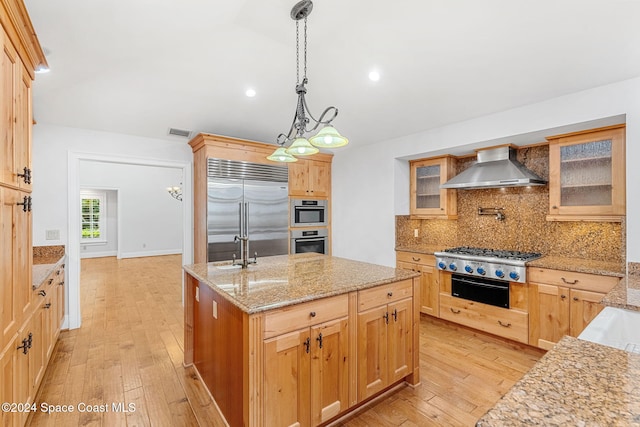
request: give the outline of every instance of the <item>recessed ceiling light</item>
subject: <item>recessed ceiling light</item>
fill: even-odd
[[[368,76],[371,81],[378,81],[380,78],[380,74],[378,71],[374,70],[370,72]]]
[[[250,89],[247,89],[245,93],[247,97],[255,97],[256,93],[257,92],[253,89],[249,88]]]

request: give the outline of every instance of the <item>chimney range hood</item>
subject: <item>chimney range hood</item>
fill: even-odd
[[[516,149],[509,146],[503,146],[495,148],[477,151],[477,162],[470,167],[440,186],[440,188],[447,189],[473,189],[527,186],[538,185],[544,185],[548,183],[516,160]]]

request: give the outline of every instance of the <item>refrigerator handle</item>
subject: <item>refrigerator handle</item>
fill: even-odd
[[[239,236],[244,236],[243,223],[243,207],[241,201],[239,204]]]
[[[245,228],[243,236],[248,237],[249,229],[249,204],[247,201],[245,204],[244,212],[245,216],[244,225]]]

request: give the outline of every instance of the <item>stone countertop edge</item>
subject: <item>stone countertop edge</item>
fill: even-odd
[[[534,425],[547,426],[576,425],[638,425],[640,421],[640,355],[571,337],[565,336],[486,413],[476,423],[477,427]]]
[[[621,280],[619,284],[614,287],[602,300],[603,305],[635,311],[640,311],[640,277],[629,275],[625,279]]]
[[[61,255],[63,256],[57,259],[54,258],[40,259],[37,261],[45,261],[36,263],[35,259],[32,268],[32,289],[34,290],[39,288],[44,282],[47,277],[64,263],[66,255]]]
[[[404,280],[419,277],[421,273],[320,254],[298,254],[258,258],[258,265],[251,265],[245,270],[214,270],[219,266],[229,265],[229,262],[206,263],[182,266],[185,272],[210,287],[231,303],[247,314],[252,314],[293,305]],[[232,295],[229,289],[225,289],[222,282],[231,280],[240,282],[244,279],[251,281],[258,287],[261,281],[274,282],[265,289],[256,291],[257,301],[250,302],[251,296],[244,295]],[[296,273],[316,279],[306,283],[301,277],[295,278]],[[305,271],[292,273],[291,268]],[[328,267],[328,272],[319,270],[323,267]],[[292,281],[288,278],[292,276],[297,280]],[[350,270],[345,274],[344,268]]]

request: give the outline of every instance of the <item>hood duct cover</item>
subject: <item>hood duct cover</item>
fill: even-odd
[[[445,189],[468,189],[509,187],[541,185],[548,183],[516,160],[516,150],[511,147],[505,146],[496,148],[478,151],[477,156],[477,162],[439,187]]]

